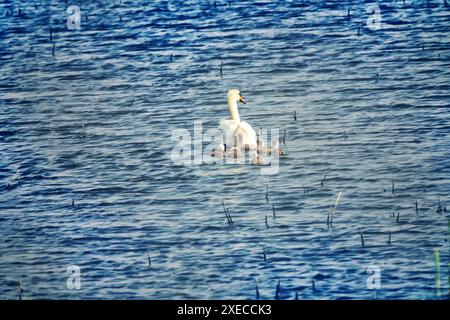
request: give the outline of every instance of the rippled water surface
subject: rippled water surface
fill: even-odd
[[[333,299],[436,299],[434,251],[440,250],[442,297],[448,290],[449,255],[448,232],[450,176],[450,10],[442,1],[380,1],[381,29],[372,31],[366,24],[368,7],[376,1],[224,1],[154,1],[120,0],[80,1],[81,19],[80,30],[68,30],[65,0],[32,1],[2,0],[0,12],[0,299],[18,299],[17,284],[22,281],[24,299],[187,299],[254,299],[257,282],[261,299],[274,299],[279,280],[279,299]],[[278,175],[261,175],[258,166],[209,164],[186,166],[172,163],[170,155],[175,143],[171,138],[173,129],[186,129],[193,133],[194,120],[203,121],[203,130],[218,128],[218,120],[229,117],[225,93],[235,86],[248,98],[248,106],[240,108],[241,117],[257,128],[276,128],[286,133],[285,156],[281,157]],[[68,265],[81,267],[81,290],[69,290],[66,285]],[[374,291],[367,287],[369,265],[381,268],[381,288]],[[331,227],[327,227],[327,219],[338,193],[343,192]],[[234,224],[229,227],[220,202],[229,208]]]

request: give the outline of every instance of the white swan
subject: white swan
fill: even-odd
[[[221,120],[220,123],[221,128],[224,130],[225,134],[226,143],[231,146],[234,146],[249,150],[255,150],[257,147],[257,136],[255,130],[246,122],[241,122],[238,110],[237,103],[238,101],[242,103],[247,104],[244,98],[237,89],[232,89],[228,91],[228,107],[231,115],[231,119],[227,120]]]

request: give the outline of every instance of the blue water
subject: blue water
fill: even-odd
[[[0,299],[18,299],[17,284],[22,281],[24,299],[254,299],[257,282],[261,299],[274,299],[280,281],[279,299],[332,299],[445,299],[448,289],[449,258],[448,229],[450,202],[450,9],[441,1],[380,1],[381,30],[368,29],[366,8],[376,1],[307,1],[293,0],[215,1],[155,1],[80,1],[81,19],[80,30],[67,30],[65,0],[37,1],[2,0],[0,12]],[[286,130],[285,156],[280,158],[280,172],[272,176],[261,175],[258,167],[249,165],[178,165],[171,162],[172,129],[193,129],[194,120],[203,121],[204,129],[217,128],[219,119],[228,118],[226,91],[238,87],[250,103],[240,109],[241,117],[256,127]],[[68,289],[66,267],[75,264],[81,269],[81,290]],[[380,289],[367,288],[367,266],[380,267]],[[440,250],[441,296],[436,295],[434,249]],[[342,192],[332,227],[327,227],[327,219],[338,193]],[[229,227],[220,202],[229,208],[234,224]],[[290,115],[297,111],[297,121]]]

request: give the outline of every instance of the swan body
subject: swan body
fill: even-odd
[[[220,125],[225,134],[226,142],[233,146],[239,147],[243,149],[250,150],[255,150],[257,147],[257,141],[256,143],[257,136],[255,131],[248,122],[240,121],[239,111],[238,113],[237,101],[246,104],[246,102],[244,98],[237,89],[229,90],[227,99],[228,101],[228,106],[230,113],[232,119],[225,120],[221,120]]]
[[[250,157],[250,163],[256,165],[264,165],[264,160],[259,154],[270,155],[274,152],[278,153],[278,155],[283,155],[284,151],[279,146],[276,140],[272,141],[271,146],[266,146],[263,140],[257,138],[257,134],[250,124],[240,120],[237,104],[239,102],[246,104],[246,102],[244,98],[237,89],[232,89],[228,91],[227,101],[231,119],[222,119],[220,122],[220,126],[224,133],[225,143],[218,146],[212,150],[211,155],[213,157],[222,157],[224,156],[236,159],[241,158],[248,150]]]

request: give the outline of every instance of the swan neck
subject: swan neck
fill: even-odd
[[[235,122],[240,122],[240,117],[238,111],[237,102],[230,99],[228,99],[228,105],[232,120],[237,121]]]

